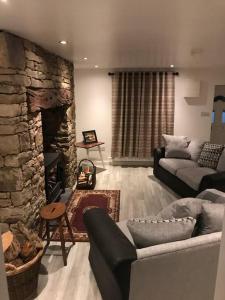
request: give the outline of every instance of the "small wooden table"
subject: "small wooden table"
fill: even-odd
[[[104,169],[105,167],[102,154],[101,149],[101,147],[100,146],[106,143],[102,142],[92,143],[86,144],[82,142],[78,142],[77,144],[76,142],[76,147],[86,149],[87,157],[89,160],[89,149],[96,147],[98,147],[98,150],[102,163]]]

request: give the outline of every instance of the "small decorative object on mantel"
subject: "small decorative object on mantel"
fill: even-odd
[[[95,130],[90,130],[88,131],[84,131],[82,132],[84,140],[84,144],[96,143],[98,142],[96,132]]]
[[[16,226],[13,230],[13,232],[9,231],[2,234],[2,240],[6,272],[8,285],[9,295],[10,300],[24,300],[36,294],[38,279],[39,270],[43,253],[43,246],[42,241],[35,232],[26,228],[22,222],[18,222]]]
[[[92,161],[90,160],[84,159],[80,161],[80,162],[77,169],[77,189],[94,189],[96,182],[96,168]]]

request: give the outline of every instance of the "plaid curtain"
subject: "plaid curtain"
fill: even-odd
[[[113,75],[112,82],[112,158],[132,157],[139,158],[149,158],[153,152],[154,148],[162,145],[162,134],[173,134],[174,126],[174,76],[172,72],[118,72]]]

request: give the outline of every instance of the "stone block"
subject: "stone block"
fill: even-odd
[[[8,224],[4,223],[0,223],[0,229],[1,233],[5,233],[6,232],[10,230],[8,229],[10,229]]]
[[[25,215],[24,217],[25,212],[23,208],[16,207],[10,207],[6,208],[0,208],[0,222],[3,223],[11,224],[16,223],[21,220],[21,221],[25,221],[24,220]]]
[[[19,192],[12,192],[11,195],[11,199],[13,206],[17,207],[26,204],[30,201],[32,200],[32,192],[31,188],[27,187],[27,188]],[[1,203],[1,199],[0,201]]]
[[[28,124],[25,122],[21,122],[21,123],[13,125],[0,125],[0,135],[9,135],[19,133],[26,131],[28,131]]]
[[[47,89],[54,88],[54,84],[52,80],[43,80],[42,83],[42,87]]]
[[[4,167],[0,169],[0,183],[1,191],[4,192],[9,192],[22,190],[23,186],[22,170],[19,168]]]
[[[31,85],[31,81],[30,78],[25,75],[18,74],[12,75],[1,75],[0,73],[0,82],[9,84],[14,85],[29,86]]]
[[[9,33],[4,32],[0,32],[0,46],[1,44],[0,51],[0,67],[3,68],[21,69],[24,70],[25,68],[25,53],[22,39],[17,37],[16,36]]]
[[[5,157],[5,161],[4,165],[8,167],[20,167],[22,166],[32,158],[32,152],[30,151],[26,152],[20,153],[17,155],[8,155]]]
[[[38,147],[42,145],[43,143],[43,138],[42,131],[43,130],[39,129],[36,134],[35,137],[35,143],[36,147]]]
[[[21,122],[21,117],[7,118],[0,117],[0,125],[13,125],[18,123]]]
[[[0,125],[0,135],[8,135],[15,134],[16,132],[16,125]]]
[[[24,103],[26,100],[26,94],[0,94],[0,104],[17,104]]]
[[[21,152],[23,152],[31,149],[31,145],[29,133],[27,131],[26,133],[20,134],[19,133],[20,148]]]
[[[0,168],[4,166],[4,159],[1,155],[0,158]]]
[[[0,192],[0,199],[5,199],[10,198],[10,193],[8,193]]]
[[[43,84],[42,81],[37,79],[31,78],[31,87],[38,88],[43,88]]]
[[[18,104],[0,104],[0,117],[5,117],[3,118],[10,117],[8,118],[19,116],[21,115],[21,106]]]
[[[0,208],[3,208],[11,206],[11,204],[12,204],[10,199],[0,199]]]
[[[27,103],[22,103],[21,106],[21,115],[24,116],[24,115],[27,116],[28,112],[28,110]]]
[[[14,85],[15,86],[5,84],[0,82],[0,94],[24,94],[26,92],[26,88],[22,86],[18,86]]]
[[[27,59],[30,61],[39,62],[37,63],[42,63],[43,61],[41,57],[37,55],[33,52],[28,50],[25,50],[25,54]]]
[[[24,132],[29,130],[28,129],[29,127],[27,122],[22,122],[17,125],[16,126],[15,132],[18,133]]]
[[[28,165],[24,165],[23,168],[23,177],[24,181],[26,181],[32,178],[35,174],[35,168]]]
[[[16,154],[20,152],[20,147],[18,135],[8,135],[10,136],[4,135],[6,136],[0,136],[0,154],[3,156],[11,154]]]
[[[14,69],[4,68],[0,67],[0,75],[6,75],[17,74],[18,71]]]

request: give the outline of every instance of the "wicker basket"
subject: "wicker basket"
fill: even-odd
[[[94,189],[96,184],[96,168],[94,164],[91,160],[86,159],[82,159],[84,160],[81,160],[78,166],[77,171],[77,184],[76,188],[79,189],[85,190]],[[92,171],[93,172],[89,173],[92,177],[91,183],[87,182],[85,184],[81,184],[79,181],[79,177],[81,173],[83,170],[83,166],[88,164],[92,167]]]
[[[10,300],[26,300],[30,299],[34,296],[36,295],[38,282],[38,277],[41,261],[42,256],[43,254],[43,250],[40,250],[36,257],[35,257],[30,261],[22,266],[17,268],[16,270],[10,271],[7,272],[7,280],[8,284],[9,296]]]

